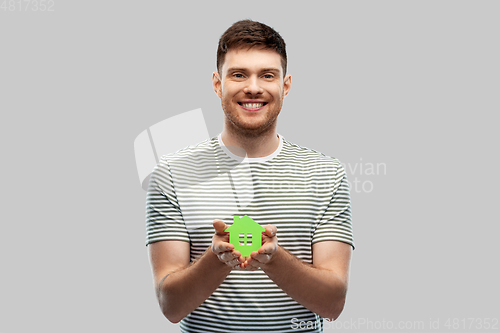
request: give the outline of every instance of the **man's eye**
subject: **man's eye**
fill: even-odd
[[[237,74],[233,74],[233,76],[239,78],[243,78],[243,74],[241,74],[235,73]]]
[[[271,74],[267,74],[263,76],[265,77],[264,78],[272,79],[273,77],[273,75]]]

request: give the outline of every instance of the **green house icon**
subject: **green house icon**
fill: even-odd
[[[235,250],[240,251],[242,256],[250,256],[252,251],[257,251],[261,247],[262,243],[262,233],[266,230],[247,215],[246,215],[240,218],[239,216],[234,216],[234,220],[233,224],[224,231],[230,233],[229,238],[229,242],[235,246]]]

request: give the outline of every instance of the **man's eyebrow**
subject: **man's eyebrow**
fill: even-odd
[[[260,71],[262,72],[274,72],[279,73],[280,71],[280,69],[278,68],[265,68]]]
[[[228,72],[241,71],[246,71],[246,69],[245,68],[231,67],[233,68],[230,68],[229,67]]]
[[[248,69],[246,68],[232,67],[234,68],[230,68],[226,71],[229,73],[231,73],[239,71],[244,72],[248,71]],[[260,72],[272,72],[279,73],[280,71],[280,69],[278,68],[271,67],[269,68],[264,68],[259,71]]]
[[[227,74],[230,74],[236,72],[245,72],[248,70],[244,68],[240,68],[234,67],[233,68],[229,68],[227,71]]]

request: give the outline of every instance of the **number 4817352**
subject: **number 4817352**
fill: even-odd
[[[54,11],[54,6],[55,4],[54,0],[3,0],[0,6],[0,10],[13,12],[16,11],[38,11],[45,12]]]

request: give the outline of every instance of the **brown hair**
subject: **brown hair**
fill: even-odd
[[[217,52],[217,71],[221,73],[222,66],[225,60],[225,55],[230,49],[245,48],[252,48],[258,46],[267,49],[275,50],[281,57],[281,62],[283,70],[283,75],[285,75],[287,67],[286,44],[282,37],[272,28],[262,23],[250,20],[242,20],[235,23],[224,32],[219,41]]]

